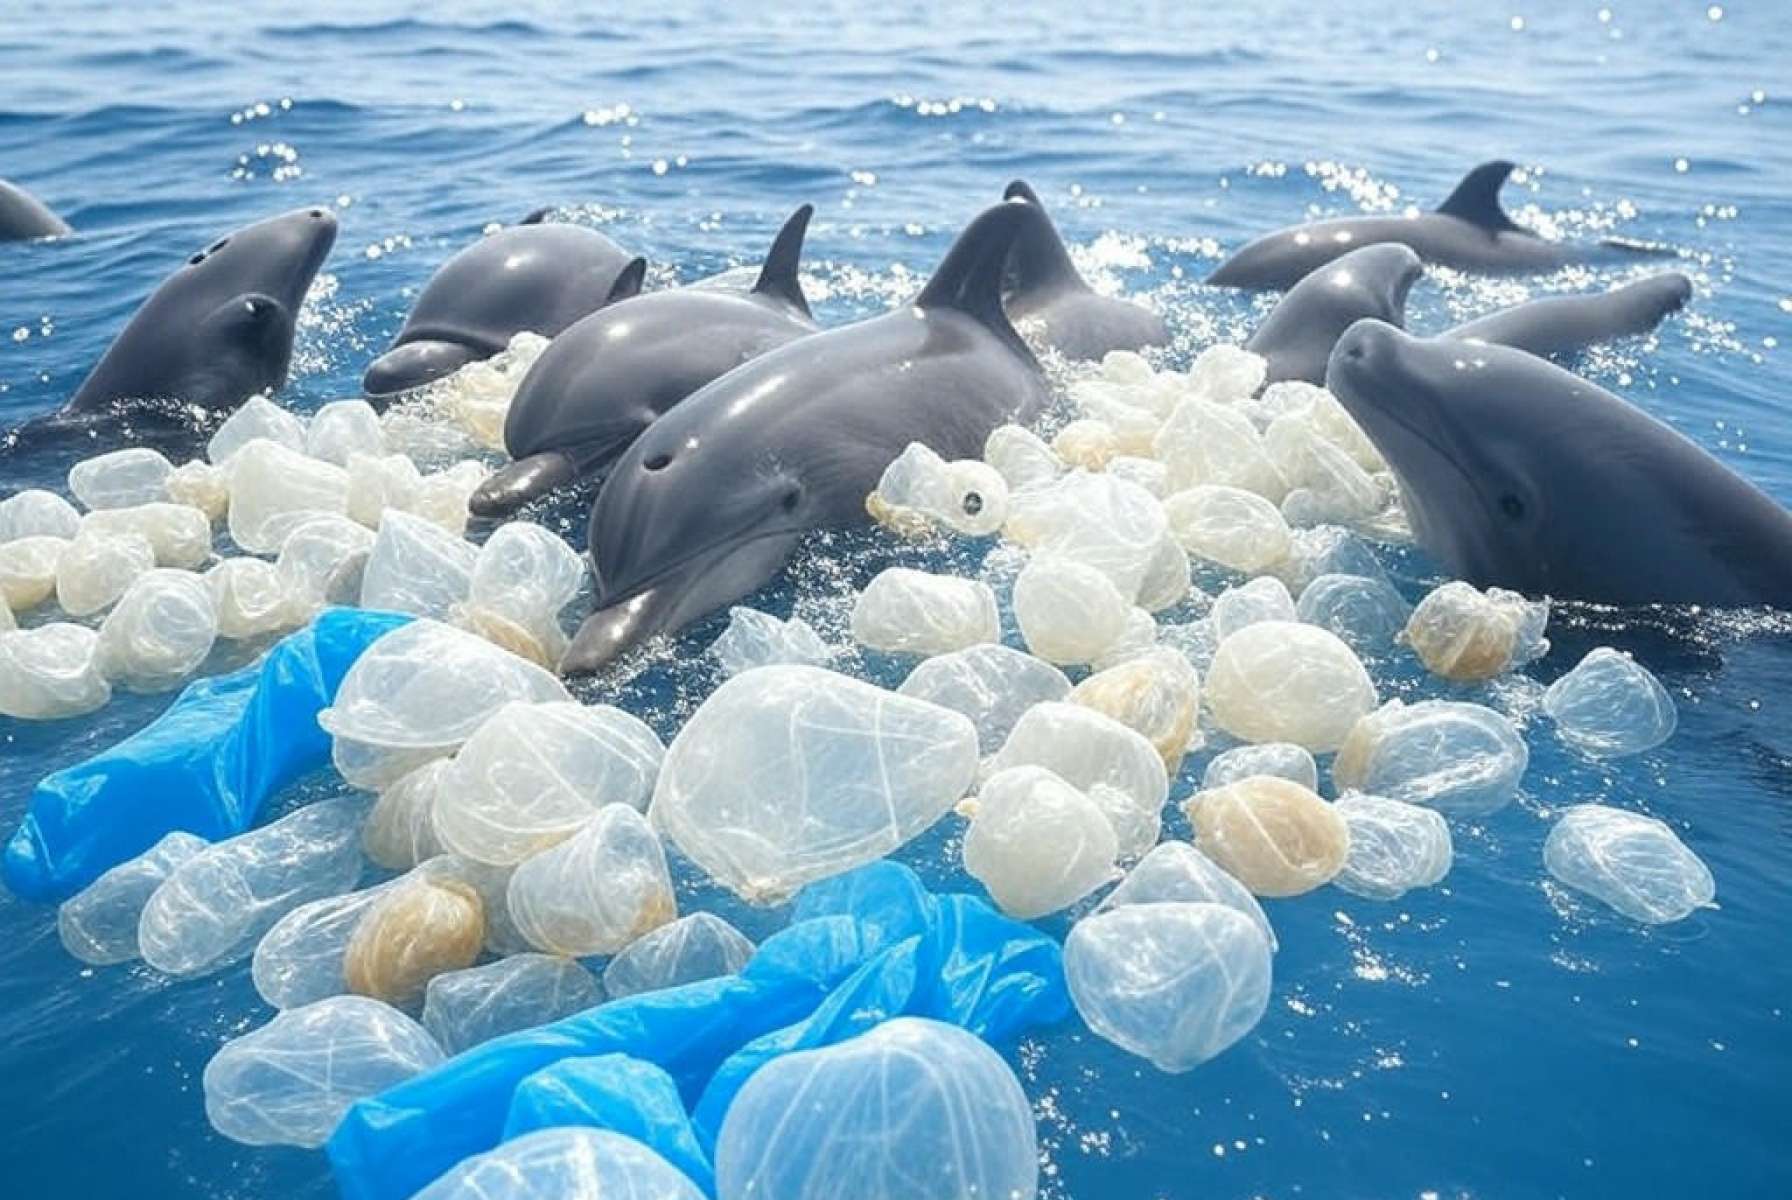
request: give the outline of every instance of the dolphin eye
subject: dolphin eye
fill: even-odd
[[[662,452],[650,456],[643,463],[644,468],[649,471],[659,471],[668,466],[671,460],[669,455]]]
[[[793,486],[785,492],[780,501],[780,505],[785,512],[794,512],[801,501],[802,491],[800,487]]]
[[[1511,520],[1520,520],[1524,515],[1526,510],[1523,502],[1518,496],[1510,493],[1501,496],[1498,502],[1499,507],[1502,513]]]

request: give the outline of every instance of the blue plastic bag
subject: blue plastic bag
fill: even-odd
[[[23,821],[6,847],[3,870],[6,884],[20,898],[58,902],[79,891],[107,870],[146,851],[170,831],[183,830],[214,841],[246,831],[269,796],[330,761],[331,739],[316,723],[354,661],[375,639],[413,619],[403,614],[329,608],[306,627],[279,641],[260,661],[235,672],[189,684],[164,713],[144,729],[90,759],[47,776],[35,789]]]
[[[836,1041],[900,1011],[957,1022],[991,1038],[1006,1038],[1029,1026],[1059,1019],[1069,1010],[1059,949],[1052,940],[966,896],[933,897],[907,867],[883,861],[804,889],[790,927],[766,939],[741,974],[617,1000],[547,1026],[497,1039],[349,1109],[327,1149],[345,1200],[403,1200],[465,1157],[490,1149],[504,1137],[514,1098],[527,1078],[569,1059],[621,1054],[655,1064],[667,1073],[686,1106],[704,1098],[703,1114],[719,1110],[754,1066],[787,1049]],[[614,1106],[629,1096],[606,1075],[583,1107],[593,1120],[630,1122],[608,1126],[644,1139],[663,1154],[682,1143],[683,1125],[659,1119],[664,1090],[645,1097],[646,1109],[619,1117]],[[559,1078],[562,1089],[578,1089],[582,1075],[576,1071]]]
[[[624,1054],[566,1059],[525,1078],[514,1091],[501,1139],[505,1142],[536,1130],[568,1125],[598,1127],[635,1138],[670,1162],[708,1195],[714,1195],[713,1166],[696,1135],[674,1080],[661,1067]]]

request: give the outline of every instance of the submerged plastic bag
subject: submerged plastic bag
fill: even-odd
[[[263,802],[294,780],[329,763],[331,739],[317,726],[316,713],[330,702],[350,666],[372,642],[411,619],[400,614],[333,609],[275,645],[263,659],[237,672],[192,683],[150,726],[88,760],[47,776],[34,791],[26,816],[5,849],[4,880],[21,898],[44,901],[67,898],[110,868],[141,854],[177,828],[216,841],[241,833],[252,824]]]
[[[931,896],[910,869],[885,860],[810,886],[798,896],[791,926],[767,939],[741,973],[621,999],[547,1026],[506,1036],[463,1053],[437,1069],[354,1105],[330,1141],[329,1152],[340,1189],[347,1200],[401,1200],[469,1155],[488,1149],[503,1137],[519,1087],[528,1077],[568,1060],[618,1053],[653,1063],[670,1076],[687,1104],[700,1095],[694,1126],[706,1151],[713,1143],[729,1101],[758,1066],[788,1052],[838,1043],[896,1015],[923,1016],[956,1024],[991,1041],[1009,1040],[1027,1028],[1059,1020],[1069,1011],[1059,948],[1052,940],[966,896]],[[663,1127],[644,1123],[628,1131],[669,1159],[678,1151]],[[654,1111],[651,1094],[632,1101],[637,1114]]]

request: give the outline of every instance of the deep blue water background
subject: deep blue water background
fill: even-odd
[[[0,247],[0,424],[64,401],[131,310],[173,264],[234,225],[301,204],[337,205],[343,234],[306,319],[289,402],[304,408],[347,394],[429,270],[486,225],[555,202],[649,256],[664,281],[754,259],[789,208],[816,202],[809,252],[824,321],[870,313],[908,292],[967,218],[1017,174],[1035,182],[1095,273],[1156,297],[1180,333],[1179,356],[1250,325],[1252,302],[1194,286],[1225,249],[1305,215],[1435,202],[1474,161],[1508,155],[1533,168],[1508,194],[1520,216],[1575,236],[1613,229],[1682,246],[1701,286],[1690,316],[1587,367],[1787,501],[1792,494],[1792,15],[1782,3],[1621,3],[1477,4],[1034,4],[1014,13],[826,3],[722,11],[674,0],[572,18],[556,5],[431,5],[425,18],[382,0],[267,6],[0,3],[0,173],[31,187],[80,229],[72,241]],[[1547,680],[1611,636],[1643,653],[1681,699],[1681,732],[1662,751],[1602,768],[1573,758],[1532,725],[1533,764],[1519,803],[1458,835],[1458,867],[1443,888],[1380,905],[1328,890],[1271,908],[1283,944],[1270,1014],[1245,1044],[1188,1076],[1165,1077],[1070,1026],[1028,1041],[1012,1056],[1041,1114],[1049,1197],[1778,1197],[1792,1194],[1791,948],[1784,925],[1792,860],[1792,651],[1783,632],[1724,621],[1687,639],[1568,623],[1536,677]],[[313,1197],[333,1194],[320,1154],[245,1149],[210,1133],[198,1073],[219,1042],[267,1018],[243,971],[178,985],[136,968],[84,971],[56,945],[52,912],[0,896],[0,1195],[11,1197]],[[1670,820],[1716,873],[1721,909],[1648,931],[1545,886],[1539,851],[1552,809],[1586,798],[1641,808]],[[0,819],[9,830],[37,778],[141,726],[167,699],[123,697],[95,718],[32,728],[0,721]],[[1428,280],[1413,298],[1413,325],[1429,329],[1535,289],[1598,286],[1607,276],[1576,272],[1537,282]],[[708,678],[659,670],[618,693],[668,731]],[[938,882],[964,886],[945,830],[904,853]],[[58,484],[66,462],[8,463],[0,489]],[[780,918],[727,909],[757,934]],[[1409,587],[1426,567],[1400,559]]]

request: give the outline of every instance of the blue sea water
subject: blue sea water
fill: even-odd
[[[238,224],[299,205],[334,205],[343,233],[306,313],[288,402],[302,409],[348,394],[435,264],[486,226],[552,203],[649,256],[662,283],[754,260],[791,207],[817,204],[808,250],[820,317],[831,324],[876,311],[911,291],[966,219],[1017,175],[1038,187],[1092,275],[1158,302],[1178,332],[1177,359],[1247,328],[1265,303],[1197,286],[1222,254],[1262,231],[1311,216],[1434,202],[1477,160],[1504,155],[1527,165],[1507,196],[1519,218],[1571,238],[1614,232],[1680,246],[1699,286],[1691,311],[1651,338],[1594,357],[1587,369],[1788,502],[1792,495],[1792,16],[1781,2],[1358,3],[929,5],[608,5],[576,16],[564,5],[317,0],[301,5],[0,3],[0,171],[50,202],[81,231],[70,241],[0,246],[0,425],[63,402],[136,304],[182,257]],[[1680,701],[1681,730],[1662,750],[1602,767],[1576,758],[1531,724],[1532,765],[1518,803],[1457,835],[1458,865],[1444,886],[1385,905],[1326,891],[1270,906],[1282,945],[1270,1015],[1243,1045],[1191,1074],[1168,1078],[1070,1024],[1024,1042],[1011,1056],[1040,1115],[1047,1196],[1072,1200],[1220,1197],[1777,1197],[1792,1194],[1792,949],[1784,926],[1792,855],[1792,650],[1782,622],[1714,619],[1688,638],[1608,617],[1559,624],[1554,655],[1529,671],[1547,682],[1603,640],[1636,648]],[[84,970],[58,948],[52,911],[0,896],[0,1196],[308,1198],[333,1194],[321,1154],[238,1147],[206,1126],[198,1076],[218,1044],[268,1018],[242,970],[179,984],[140,968]],[[1546,884],[1539,849],[1554,811],[1589,799],[1640,809],[1669,820],[1716,874],[1720,907],[1662,929],[1644,929]],[[97,716],[35,727],[0,721],[0,823],[10,830],[37,778],[141,727],[168,698],[122,696]],[[1522,281],[1429,278],[1414,295],[1412,325],[1430,330],[1527,294],[1601,286],[1625,266]],[[660,663],[623,686],[599,685],[670,732],[710,677]],[[903,852],[936,883],[965,887],[948,830]],[[11,461],[0,490],[59,485],[66,461]],[[852,581],[821,543],[799,571],[812,593]],[[1423,588],[1427,565],[1407,554],[1393,561],[1409,591]],[[762,935],[781,914],[726,911]],[[1206,756],[1197,755],[1172,795],[1186,795]],[[687,877],[684,900],[717,901]],[[1522,687],[1494,699],[1522,709]]]

